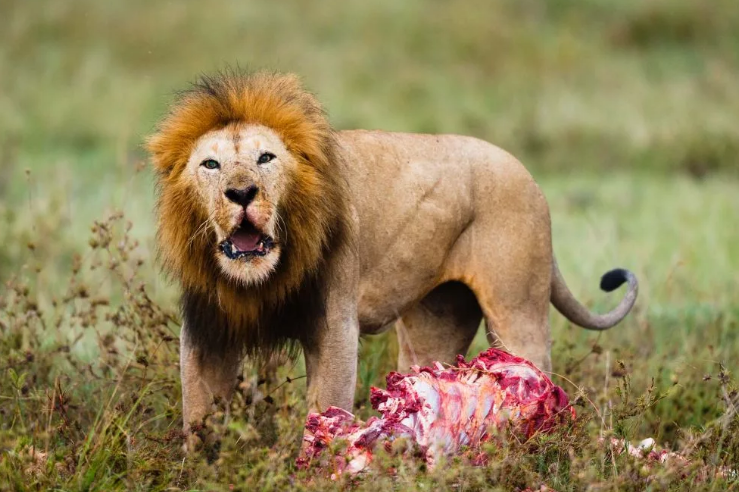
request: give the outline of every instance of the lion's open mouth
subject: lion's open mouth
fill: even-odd
[[[274,242],[272,238],[260,231],[252,224],[248,220],[244,219],[244,221],[234,230],[230,236],[219,244],[219,248],[229,259],[236,259],[257,256],[264,256],[274,247]]]

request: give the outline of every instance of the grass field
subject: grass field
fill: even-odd
[[[350,486],[359,490],[513,490],[545,484],[557,490],[724,490],[739,487],[735,478],[702,479],[703,467],[739,466],[736,366],[739,344],[739,5],[734,0],[514,1],[299,1],[124,2],[0,0],[0,280],[0,490],[286,490],[331,490]],[[551,204],[555,253],[575,295],[594,309],[607,310],[617,300],[597,291],[598,276],[615,265],[633,269],[642,284],[636,309],[620,326],[600,335],[580,330],[553,312],[555,380],[578,402],[578,424],[562,433],[492,450],[494,464],[481,470],[453,462],[430,473],[388,456],[372,476],[334,483],[304,476],[293,468],[305,413],[303,380],[257,389],[254,368],[247,367],[219,453],[185,457],[181,451],[177,291],[156,268],[153,238],[154,182],[141,144],[177,91],[198,75],[230,64],[297,71],[325,104],[335,127],[470,134],[493,142],[516,154],[532,171]],[[372,414],[367,399],[370,385],[381,385],[397,354],[393,333],[363,340],[355,411],[364,419]],[[659,467],[649,475],[640,464],[597,445],[598,437],[611,435],[637,440],[647,437],[694,460],[690,468]],[[281,377],[298,378],[304,374],[301,362],[281,369]],[[470,355],[486,346],[481,332]]]

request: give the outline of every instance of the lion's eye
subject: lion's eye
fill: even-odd
[[[260,164],[265,164],[271,161],[277,157],[273,154],[269,152],[263,152],[259,157],[257,163]]]
[[[201,166],[205,167],[206,169],[213,170],[220,168],[220,164],[215,160],[211,159],[205,159],[201,164]]]

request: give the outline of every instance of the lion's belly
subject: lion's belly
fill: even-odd
[[[374,265],[363,272],[360,280],[358,310],[360,326],[363,333],[377,333],[385,329],[409,307],[419,301],[437,285],[443,273],[445,257],[461,231],[461,227],[455,227],[442,232],[437,231],[436,236],[431,238],[432,231],[423,229],[429,224],[424,213],[419,213],[419,217],[408,224],[411,233],[399,235]]]

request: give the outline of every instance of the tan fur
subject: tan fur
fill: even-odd
[[[436,360],[451,362],[456,354],[465,353],[482,319],[486,323],[489,340],[550,370],[549,302],[570,319],[589,329],[608,329],[627,314],[636,299],[637,285],[634,275],[620,270],[609,290],[627,280],[630,289],[616,310],[597,316],[580,305],[565,286],[552,255],[549,213],[545,199],[529,173],[513,156],[487,142],[455,135],[419,135],[362,131],[332,132],[316,100],[291,75],[230,73],[204,82],[182,96],[148,143],[159,178],[159,242],[163,264],[183,287],[182,381],[185,428],[209,412],[214,398],[228,399],[244,350],[254,354],[298,339],[304,350],[308,375],[308,401],[312,410],[334,405],[351,408],[356,378],[357,339],[360,333],[376,333],[396,323],[401,348],[399,369]],[[267,256],[246,261],[229,261],[215,247],[246,214],[278,243]],[[260,189],[253,203],[243,209],[223,198],[229,187],[253,185]],[[198,163],[212,157],[224,162],[217,171],[205,171]],[[274,164],[262,166],[254,160],[265,150],[276,153]]]

